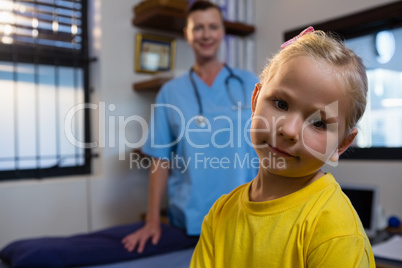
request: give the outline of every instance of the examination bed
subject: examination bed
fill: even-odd
[[[162,267],[167,268],[188,268],[190,263],[191,257],[193,252],[193,248],[188,248],[190,249],[186,249],[172,252],[159,255],[156,255],[139,259],[101,265],[87,266],[79,266],[84,268],[158,268]],[[12,266],[0,262],[0,268],[11,268]]]
[[[66,237],[46,237],[21,240],[13,242],[4,247],[0,252],[0,268],[20,267],[25,268],[56,268],[75,267],[98,268],[150,268],[154,267],[175,268],[188,267],[190,262],[194,246],[196,240],[185,235],[183,231],[168,225],[162,225],[162,237],[159,243],[145,254],[140,255],[135,252],[127,252],[121,243],[121,239],[128,234],[142,226],[144,222],[115,227],[91,233],[77,235]],[[151,243],[149,240],[147,245]]]

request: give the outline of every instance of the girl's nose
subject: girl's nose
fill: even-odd
[[[289,114],[287,115],[286,115],[285,119],[281,120],[278,125],[278,135],[279,135],[287,139],[295,142],[299,140],[300,131],[302,128],[303,122],[301,118],[296,114]]]

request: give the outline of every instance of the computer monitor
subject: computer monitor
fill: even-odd
[[[378,197],[378,189],[376,186],[358,185],[352,185],[342,184],[341,187],[344,193],[347,195],[359,216],[368,237],[373,238],[376,233],[376,219],[375,221],[377,203]]]

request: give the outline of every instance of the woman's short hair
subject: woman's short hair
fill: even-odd
[[[201,10],[204,11],[212,8],[216,9],[219,13],[223,24],[223,17],[220,7],[215,4],[211,2],[203,0],[196,0],[190,5],[188,7],[186,11],[186,26],[187,24],[188,18],[193,12]]]

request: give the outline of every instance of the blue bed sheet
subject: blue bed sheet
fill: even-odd
[[[78,267],[81,268],[142,268],[188,268],[190,263],[192,254],[194,249],[190,248],[188,249],[182,250],[144,258],[133,260],[114,263],[101,265]],[[11,268],[11,266],[0,262],[0,268]]]
[[[1,261],[13,267],[24,268],[60,268],[101,265],[139,259],[159,254],[162,254],[194,247],[199,238],[187,236],[183,230],[167,225],[162,225],[162,236],[160,241],[156,246],[152,245],[150,240],[146,245],[145,250],[142,254],[135,252],[127,252],[124,248],[121,242],[123,237],[143,226],[143,222],[127,225],[125,225],[106,229],[101,231],[67,237],[48,237],[22,240],[13,242],[8,245],[0,251],[0,257]],[[180,253],[178,257],[180,260]]]
[[[167,268],[188,268],[191,260],[192,255],[194,248],[189,248],[191,249],[187,249],[168,253],[149,257],[144,258],[135,260],[116,263],[103,265],[88,266],[84,268],[162,268],[160,267]]]

